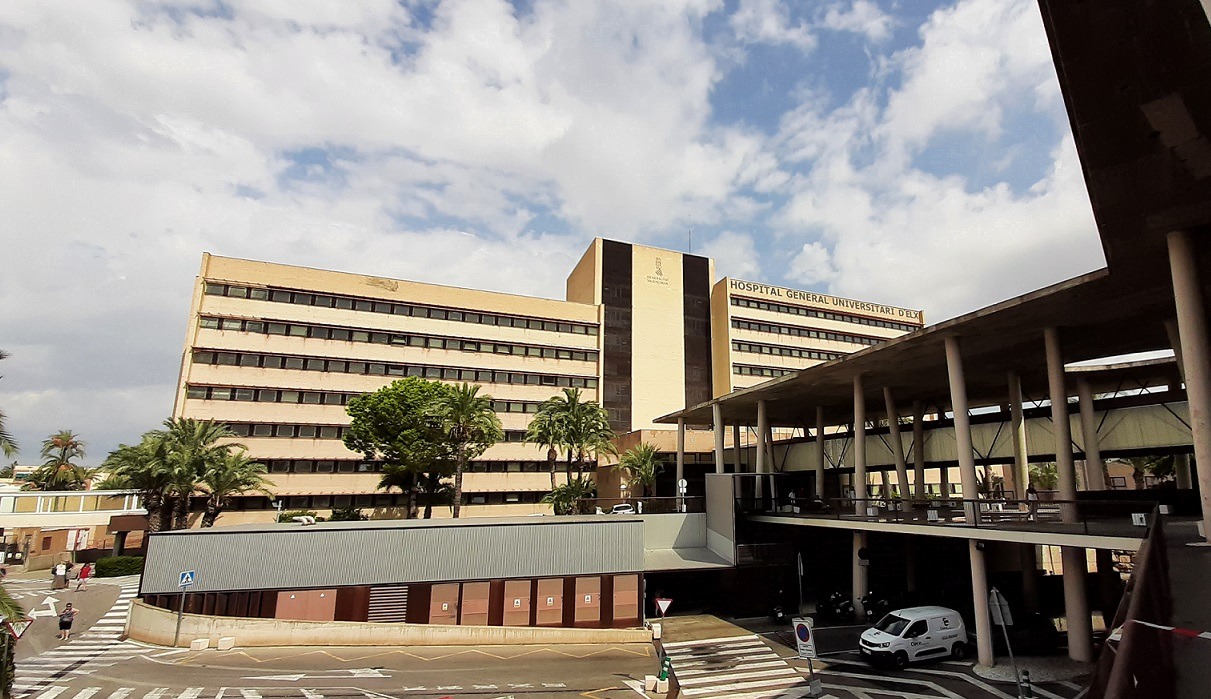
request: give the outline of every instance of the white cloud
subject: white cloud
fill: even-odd
[[[837,277],[837,271],[833,265],[831,254],[827,248],[818,242],[805,243],[791,261],[788,277],[803,285],[810,286],[831,281]]]
[[[741,233],[726,231],[716,236],[704,245],[695,253],[715,259],[716,278],[729,277],[750,280],[763,279],[758,253],[752,236]]]
[[[842,4],[835,4],[829,7],[820,23],[821,27],[837,31],[848,31],[864,35],[872,41],[884,41],[890,36],[893,23],[892,17],[884,12],[878,5],[870,0],[854,0],[846,10]]]
[[[788,5],[778,0],[742,0],[729,21],[737,39],[744,43],[788,44],[796,47],[802,51],[807,52],[815,48],[817,41],[806,21],[793,22],[790,16]]]

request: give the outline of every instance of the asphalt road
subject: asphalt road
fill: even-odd
[[[50,611],[46,599],[52,600],[56,611],[61,611],[69,601],[80,613],[75,620],[72,631],[73,637],[95,624],[117,599],[119,592],[117,585],[94,581],[90,581],[85,591],[75,592],[76,582],[72,580],[67,590],[50,590],[51,582],[48,575],[46,579],[5,580],[4,586],[27,613]],[[59,621],[53,616],[38,616],[17,645],[16,656],[18,661],[62,645],[57,639]]]

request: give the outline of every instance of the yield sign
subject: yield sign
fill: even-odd
[[[33,622],[33,618],[24,618],[6,621],[5,623],[8,632],[12,635],[14,639],[19,639]]]
[[[662,617],[665,615],[673,600],[670,598],[656,598],[655,603]]]

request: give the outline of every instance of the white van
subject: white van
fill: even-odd
[[[860,641],[860,649],[863,657],[873,661],[889,661],[899,668],[906,667],[910,662],[943,657],[962,659],[967,655],[967,640],[963,620],[959,613],[951,609],[935,606],[922,606],[898,610],[888,613],[873,627],[862,633]]]

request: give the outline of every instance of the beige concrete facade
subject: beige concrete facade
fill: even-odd
[[[523,441],[524,430],[541,402],[572,386],[607,409],[623,451],[654,429],[654,418],[822,360],[816,358],[851,352],[921,325],[922,313],[731,279],[715,282],[713,261],[705,257],[597,238],[590,245],[567,279],[567,301],[514,295],[215,256],[204,254],[193,297],[173,416],[212,419],[228,424],[251,454],[268,465],[274,495],[285,509],[310,509],[326,515],[332,508],[356,507],[380,517],[399,512],[401,495],[376,492],[380,467],[343,447],[347,400],[406,376],[478,384],[493,398],[506,436],[471,465],[464,482],[468,516],[528,514],[547,509],[538,502],[550,487],[544,453]],[[264,521],[272,504],[269,498],[248,497],[223,515],[223,522]],[[709,452],[709,434],[689,438],[694,450]],[[664,433],[660,450],[675,452],[672,433]]]

